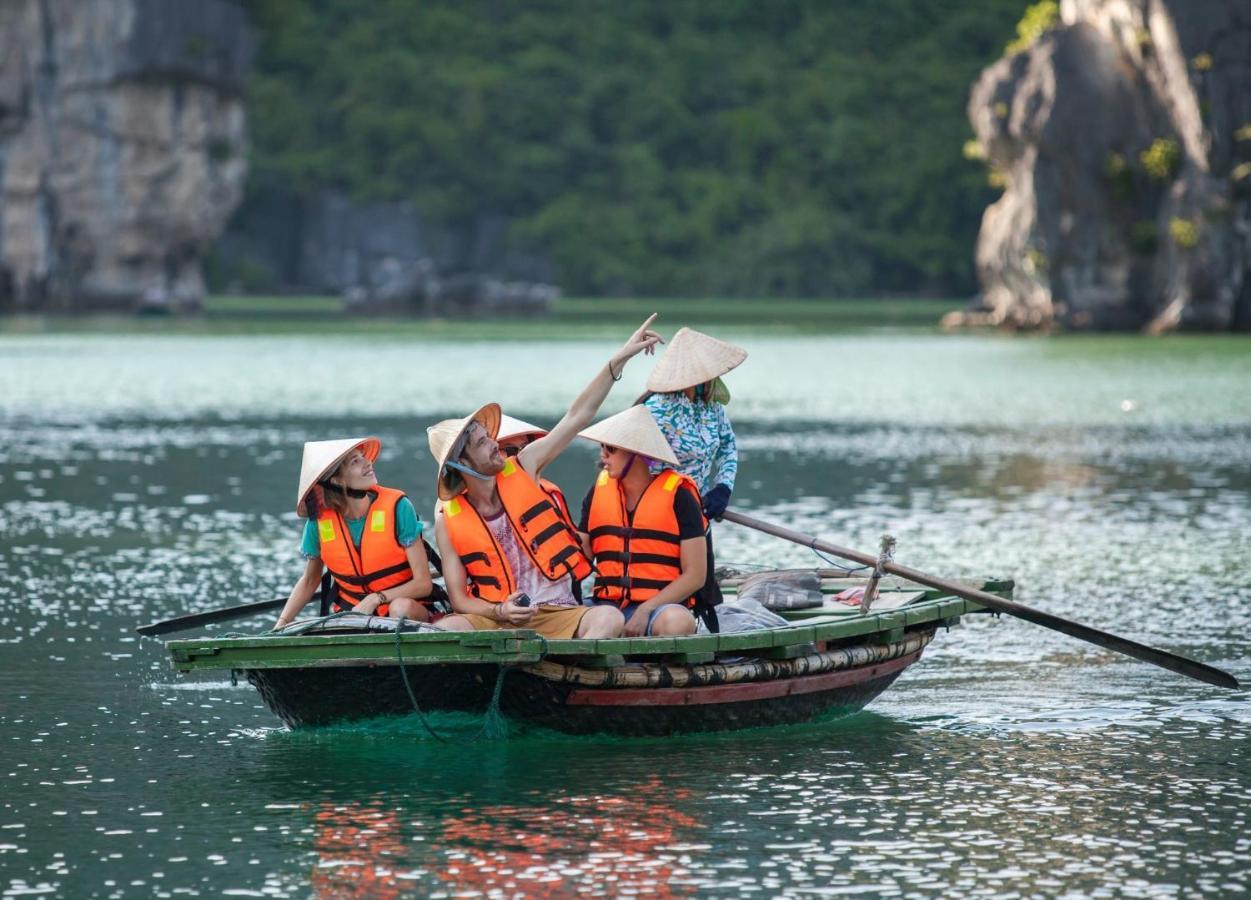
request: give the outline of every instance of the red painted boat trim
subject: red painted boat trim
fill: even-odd
[[[901,671],[919,658],[923,651],[919,649],[907,655],[872,665],[839,671],[769,681],[697,687],[625,689],[613,688],[579,688],[571,691],[565,701],[567,705],[608,706],[690,706],[769,699],[785,696],[825,691],[855,685]]]

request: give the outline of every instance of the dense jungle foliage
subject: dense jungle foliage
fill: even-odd
[[[427,215],[452,223],[485,211],[508,215],[518,238],[552,258],[566,292],[590,294],[821,296],[898,292],[954,294],[973,291],[972,250],[981,212],[994,195],[982,166],[961,156],[970,133],[963,107],[979,69],[1002,54],[1025,5],[1021,0],[651,0],[512,3],[496,0],[252,0],[261,43],[250,99],[254,184],[309,190],[333,186],[363,200],[408,199]]]

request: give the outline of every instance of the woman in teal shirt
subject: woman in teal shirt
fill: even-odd
[[[313,597],[321,583],[323,571],[328,569],[336,584],[335,608],[364,614],[431,621],[429,603],[433,590],[422,534],[422,524],[412,504],[402,492],[379,485],[373,466],[381,445],[375,437],[305,443],[296,513],[307,518],[300,546],[307,563],[278,619],[276,627],[287,625]]]

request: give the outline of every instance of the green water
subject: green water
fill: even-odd
[[[1244,894],[1251,881],[1251,707],[1247,693],[1213,689],[1020,622],[978,617],[938,637],[925,656],[863,714],[799,727],[667,740],[576,738],[515,728],[509,741],[469,743],[480,723],[471,717],[439,716],[440,744],[410,718],[351,728],[288,732],[245,685],[173,675],[158,642],[132,636],[138,622],[284,593],[299,569],[294,497],[301,441],[357,433],[381,435],[383,481],[408,490],[424,512],[434,502],[424,425],[492,398],[522,417],[548,422],[610,350],[608,342],[423,344],[406,337],[369,336],[347,353],[329,337],[0,336],[0,622],[3,626],[0,893],[69,896],[350,896],[632,893],[777,896],[856,890],[883,896]],[[736,332],[753,356],[729,378],[742,459],[736,502],[750,512],[849,545],[872,548],[883,529],[898,536],[900,561],[944,574],[1014,575],[1021,600],[1251,677],[1251,340],[1012,339],[889,334],[780,338]],[[810,552],[725,524],[716,537],[722,562],[810,565]],[[575,496],[589,484],[593,453],[580,447],[559,460],[552,473]],[[604,409],[622,409],[641,389],[647,366],[635,364]],[[495,369],[464,370],[470,353]]]

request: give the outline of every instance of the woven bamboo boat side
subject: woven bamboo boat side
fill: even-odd
[[[605,669],[588,668],[546,660],[519,668],[524,672],[555,682],[602,688],[657,688],[707,686],[789,678],[840,670],[886,661],[921,650],[931,642],[935,633],[928,631],[909,635],[905,640],[882,645],[863,645],[812,653],[792,659],[780,660],[758,659],[690,665],[675,665],[634,663]]]

